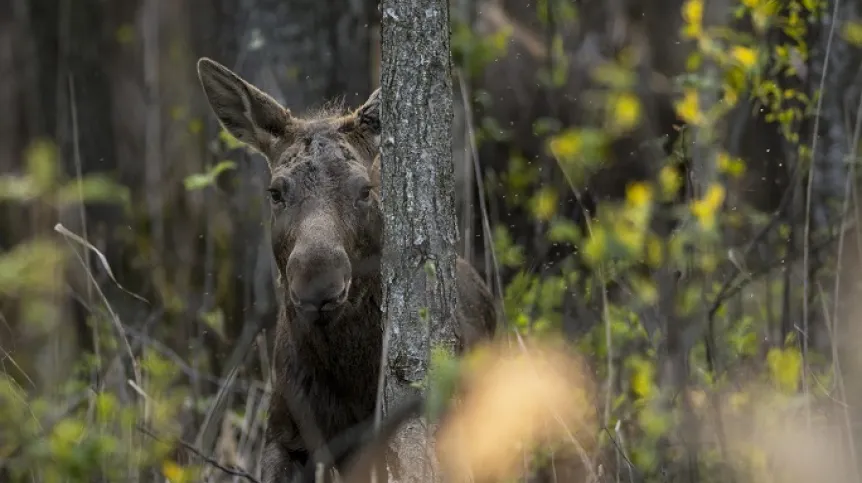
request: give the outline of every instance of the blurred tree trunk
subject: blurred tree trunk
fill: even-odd
[[[384,413],[392,412],[417,391],[413,384],[422,381],[427,373],[432,345],[453,353],[455,343],[454,325],[457,299],[455,280],[455,242],[457,238],[454,199],[454,177],[452,159],[452,88],[450,66],[449,9],[447,0],[388,1],[382,4],[382,110],[383,130],[381,138],[383,208],[386,222],[382,264],[384,284],[383,308],[387,330]],[[436,481],[429,473],[426,446],[429,436],[420,421],[411,421],[395,436],[396,468],[400,469],[402,482]]]

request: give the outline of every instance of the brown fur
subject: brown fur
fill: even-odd
[[[382,341],[380,256],[382,247],[383,218],[379,202],[379,159],[380,113],[379,89],[360,108],[346,115],[327,111],[302,120],[222,65],[208,59],[198,61],[198,72],[205,94],[219,121],[233,136],[266,156],[272,175],[269,191],[272,203],[272,246],[279,273],[278,294],[280,302],[274,362],[275,379],[263,468],[263,482],[288,481],[304,466],[310,454],[341,432],[372,417],[374,411]],[[459,352],[495,332],[496,310],[491,294],[474,269],[459,257],[457,264],[459,300],[458,320]]]

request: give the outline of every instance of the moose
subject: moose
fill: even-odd
[[[206,99],[222,127],[242,143],[263,155],[270,167],[271,179],[267,192],[271,207],[271,243],[278,273],[276,285],[278,308],[273,363],[274,382],[262,466],[263,483],[292,482],[316,453],[334,437],[374,416],[384,328],[380,308],[382,285],[380,266],[384,225],[380,197],[380,168],[381,104],[379,87],[356,111],[329,109],[305,118],[297,117],[267,94],[216,61],[203,57],[197,62],[197,71]],[[474,268],[459,256],[456,269],[458,297],[456,331],[459,354],[495,335],[498,309],[490,291]],[[340,472],[346,464],[342,461],[335,464]]]

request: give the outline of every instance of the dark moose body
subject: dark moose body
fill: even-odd
[[[352,113],[324,112],[308,120],[292,116],[290,111],[222,65],[203,57],[198,63],[198,73],[207,98],[221,125],[240,141],[264,155],[272,172],[269,194],[272,207],[271,240],[278,271],[279,310],[273,366],[275,380],[262,465],[264,483],[293,481],[316,450],[344,431],[374,416],[383,332],[380,308],[382,289],[380,267],[383,221],[379,198],[379,168],[380,110],[379,89],[359,108]],[[458,308],[456,329],[460,353],[486,338],[494,337],[497,308],[488,289],[475,270],[461,258],[457,259]]]

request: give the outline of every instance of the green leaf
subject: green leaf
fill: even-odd
[[[65,258],[65,252],[53,242],[42,240],[37,240],[20,244],[5,253],[0,254],[0,294],[18,293],[22,291],[50,291],[61,286],[56,274]]]
[[[432,260],[426,260],[424,267],[426,274],[429,278],[435,278],[436,276],[436,265],[434,261]]]
[[[25,154],[28,174],[32,181],[40,192],[44,192],[53,187],[59,176],[58,168],[57,164],[58,158],[56,146],[49,140],[41,139],[33,142],[27,149]]]
[[[102,175],[89,175],[81,179],[71,181],[58,190],[56,196],[56,202],[61,206],[74,203],[95,202],[128,202],[130,196],[127,188],[112,181],[109,177]]]
[[[187,176],[184,180],[184,185],[186,189],[190,191],[202,189],[208,186],[213,183],[213,178],[207,174],[194,174]]]
[[[229,160],[225,160],[220,162],[206,172],[204,173],[198,173],[187,176],[184,180],[184,185],[186,189],[190,191],[202,189],[215,183],[217,176],[223,172],[229,170],[234,169],[236,166],[234,162]]]
[[[223,340],[226,338],[224,326],[225,326],[225,320],[223,312],[218,307],[216,309],[210,312],[201,313],[201,318],[207,325],[211,329]]]
[[[0,179],[0,200],[23,202],[31,200],[37,197],[39,193],[39,189],[30,177],[8,176],[2,176]]]
[[[431,358],[428,379],[430,383],[427,393],[426,414],[430,420],[436,420],[445,410],[449,401],[454,394],[460,377],[460,361],[448,350],[442,347],[436,346],[431,348]]]
[[[236,165],[233,161],[227,160],[223,160],[217,164],[212,168],[210,172],[215,176],[216,176],[227,170],[235,169]]]
[[[236,149],[244,146],[243,143],[238,140],[226,130],[222,128],[218,135],[219,138],[225,145],[229,150]]]
[[[505,266],[513,267],[520,266],[524,263],[523,248],[513,242],[508,231],[505,226],[498,225],[494,227],[493,236],[493,240],[498,258],[499,262]]]
[[[561,219],[555,221],[550,227],[548,234],[549,239],[554,242],[562,242],[574,244],[578,244],[582,239],[581,231],[577,224],[567,219]]]

